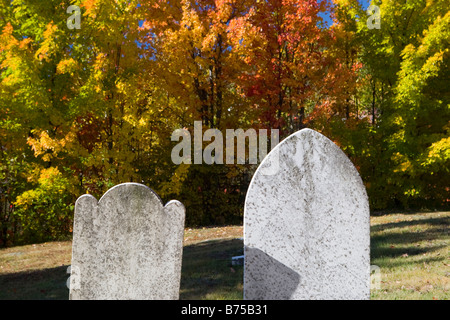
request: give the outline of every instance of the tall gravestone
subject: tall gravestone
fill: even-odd
[[[273,149],[261,163],[252,180],[247,193],[244,214],[244,299],[282,300],[313,299],[368,299],[370,295],[370,226],[368,198],[362,181],[356,169],[344,153],[328,138],[310,129],[303,129],[285,139]]]
[[[98,202],[92,195],[83,195],[76,201],[73,235],[73,245],[70,284],[70,299],[156,299],[160,300],[167,299],[174,300],[179,298],[179,293],[184,230],[185,207],[179,201],[171,201],[164,206],[158,195],[148,187],[135,183],[124,183],[111,188]]]

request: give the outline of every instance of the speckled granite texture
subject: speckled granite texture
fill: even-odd
[[[179,201],[171,201],[164,206],[158,195],[148,187],[134,183],[125,183],[111,188],[98,202],[92,195],[84,195],[77,200],[75,208],[75,217],[73,234],[72,271],[70,282],[70,299],[159,299],[179,299],[179,294],[185,215],[185,207]]]
[[[310,129],[303,129],[285,139],[272,150],[263,161],[253,177],[246,198],[244,217],[244,246],[245,259],[244,276],[244,299],[292,299],[370,299],[370,231],[369,206],[366,191],[358,172],[346,155],[328,138]],[[264,167],[276,162],[279,166],[275,174],[264,174]]]

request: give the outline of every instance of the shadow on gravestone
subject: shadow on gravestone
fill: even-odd
[[[291,135],[275,147],[260,164],[253,177],[247,193],[244,211],[244,246],[249,249],[245,252],[244,273],[244,299],[368,299],[370,295],[370,223],[368,198],[362,181],[356,169],[344,153],[330,140],[319,133],[309,129],[303,129]],[[267,174],[265,166],[273,166],[274,162],[279,166]]]
[[[116,186],[107,191],[98,202],[92,195],[81,196],[77,201],[75,207],[70,285],[70,299],[75,300],[133,299],[142,300],[150,299],[165,300],[174,300],[179,298],[185,214],[185,207],[178,201],[171,201],[164,206],[158,195],[151,189],[141,184],[133,183],[125,183]]]
[[[297,288],[300,282],[300,275],[295,271],[285,265],[264,252],[256,248],[244,247],[244,251],[246,258],[245,262],[253,267],[246,269],[248,270],[245,277],[246,281],[244,284],[244,297],[247,297],[246,292],[251,290],[253,299],[262,300],[289,300]],[[273,290],[265,290],[265,288],[273,288]]]

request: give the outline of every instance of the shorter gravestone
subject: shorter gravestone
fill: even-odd
[[[262,162],[252,178],[247,194],[244,212],[244,299],[278,300],[319,299],[368,299],[370,295],[370,226],[368,198],[362,181],[356,169],[344,153],[328,138],[310,129],[303,129],[285,139],[272,150]],[[278,167],[266,175],[265,167],[278,163]]]
[[[107,191],[99,201],[90,195],[81,196],[76,202],[73,235],[72,261],[70,283],[70,299],[99,299],[135,299],[139,300],[154,299],[162,300],[167,299],[174,300],[179,298],[179,292],[184,231],[185,209],[179,201],[171,201],[164,206],[158,195],[148,187],[135,183],[126,183],[118,185]]]

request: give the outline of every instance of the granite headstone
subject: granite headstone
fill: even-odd
[[[83,195],[76,201],[75,209],[70,287],[70,299],[95,300],[113,299],[164,300],[175,300],[179,297],[185,214],[185,207],[179,201],[171,201],[164,206],[158,195],[151,189],[141,184],[133,183],[125,183],[116,186],[107,191],[99,201],[91,195]]]
[[[247,193],[244,212],[244,299],[280,300],[323,299],[368,299],[370,295],[370,227],[368,198],[362,180],[353,164],[339,147],[320,133],[309,129],[303,129],[291,135],[275,147],[262,162],[255,173]],[[266,174],[264,168],[277,162],[278,168],[270,174]]]

